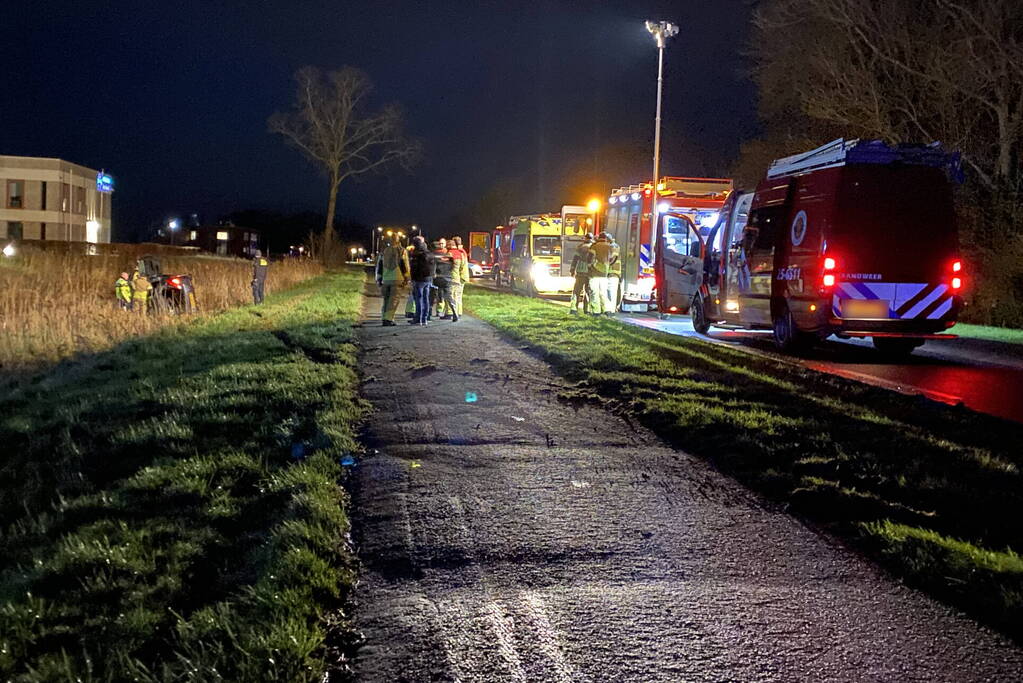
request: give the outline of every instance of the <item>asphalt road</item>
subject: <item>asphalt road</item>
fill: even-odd
[[[905,393],[918,394],[953,405],[961,403],[972,410],[1023,422],[1023,346],[966,339],[929,341],[905,360],[892,361],[882,358],[868,341],[828,339],[822,346],[799,357],[780,354],[774,348],[769,332],[737,331],[714,329],[706,336],[695,332],[687,316],[674,316],[662,322],[655,313],[621,313],[617,315],[623,322],[682,336],[692,336],[721,343],[821,371]],[[548,298],[551,303],[567,306],[567,300]],[[492,288],[492,281],[479,281],[473,283]]]
[[[547,365],[473,318],[385,329],[372,314],[360,331],[365,397],[374,405],[366,436],[375,451],[358,463],[355,480],[355,539],[365,568],[357,592],[357,622],[367,638],[355,664],[361,681],[643,681],[1006,681],[1023,679],[1023,651],[956,612],[900,584],[829,537],[772,508],[701,461],[672,449],[651,434],[593,406],[567,407],[555,399],[562,381]],[[376,312],[380,299],[370,297],[367,311]]]

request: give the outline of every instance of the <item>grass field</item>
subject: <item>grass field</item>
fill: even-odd
[[[103,351],[126,339],[168,325],[188,324],[196,316],[135,315],[116,309],[114,297],[114,282],[122,271],[129,272],[138,257],[153,250],[155,245],[103,245],[104,251],[96,255],[87,255],[82,244],[76,251],[48,250],[26,245],[12,258],[0,257],[0,368],[35,366],[69,357],[76,353]],[[219,312],[251,301],[252,264],[247,260],[198,255],[182,255],[178,252],[159,254],[163,272],[192,275],[202,314]],[[309,260],[285,260],[272,264],[268,284],[268,292],[283,291],[303,280],[324,272],[319,264]]]
[[[320,681],[326,668],[341,662],[351,630],[345,611],[346,588],[353,582],[342,459],[357,449],[355,430],[365,407],[358,397],[352,322],[359,306],[363,271],[359,269],[315,278],[269,298],[264,306],[240,308],[124,342],[112,349],[58,366],[0,398],[0,440],[5,450],[0,477],[0,679],[16,681],[244,681]]]
[[[578,389],[565,400],[600,400],[646,424],[681,449],[703,457],[752,488],[845,537],[908,581],[1023,641],[1023,559],[1015,553],[1023,546],[1023,485],[1021,481],[1023,425],[797,368],[697,340],[668,335],[605,319],[570,317],[565,309],[537,300],[475,288],[466,293],[466,307],[513,338],[535,345],[562,374],[578,382]]]
[[[959,323],[949,331],[964,338],[998,342],[1010,344],[1019,344],[1023,345],[1023,330],[1006,328]]]

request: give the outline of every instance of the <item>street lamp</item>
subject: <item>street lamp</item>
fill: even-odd
[[[178,219],[173,219],[168,222],[168,227],[171,233],[171,245],[174,245],[174,240],[176,231],[180,227],[180,223]]]
[[[667,40],[678,34],[679,30],[677,25],[664,21],[657,23],[647,21],[645,25],[647,30],[654,37],[658,50],[658,67],[655,130],[652,183],[653,197],[651,216],[652,227],[650,250],[650,266],[655,264],[658,235],[658,204],[660,186],[659,177],[661,114],[663,75],[663,56]]]
[[[592,215],[593,230],[595,234],[599,232],[599,212],[602,205],[600,199],[594,198],[587,203],[587,209]]]

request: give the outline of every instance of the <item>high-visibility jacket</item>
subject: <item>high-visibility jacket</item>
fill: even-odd
[[[260,256],[253,259],[253,279],[256,280],[265,281],[267,274],[269,264],[269,260],[265,257]]]
[[[451,279],[453,284],[465,283],[470,280],[470,274],[468,264],[468,254],[463,250],[459,248],[449,248],[448,253],[454,260],[454,265]]]
[[[614,256],[609,269],[609,275],[614,275],[621,279],[622,269],[622,262],[618,245],[613,240],[610,244],[614,252]]]
[[[129,302],[132,300],[132,287],[129,281],[120,277],[115,282],[115,295],[118,300]]]
[[[602,240],[598,240],[589,248],[589,274],[594,277],[606,277],[610,271],[611,265],[617,257],[617,251],[609,242]]]
[[[593,242],[583,242],[577,249],[572,259],[570,266],[570,273],[572,276],[579,275],[587,275],[589,266],[589,251]]]
[[[375,270],[375,276],[378,281],[388,284],[393,284],[401,280],[408,280],[410,276],[410,267],[408,253],[403,247],[391,245],[383,249],[378,257]]]

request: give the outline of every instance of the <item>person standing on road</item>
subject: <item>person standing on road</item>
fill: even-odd
[[[389,245],[382,250],[378,256],[375,268],[375,280],[380,287],[383,300],[381,314],[382,326],[393,326],[396,311],[403,288],[408,285],[410,276],[410,265],[407,252],[401,245],[399,237],[393,235]]]
[[[607,232],[602,232],[595,243],[591,246],[588,253],[589,259],[589,284],[587,292],[590,299],[591,308],[590,313],[596,315],[613,315],[610,303],[607,299],[608,277],[614,252],[610,244],[610,237]]]
[[[119,277],[115,282],[115,295],[118,306],[121,310],[132,310],[132,287],[129,278],[128,272],[121,272]]]
[[[427,325],[430,306],[430,288],[436,275],[436,263],[434,255],[427,250],[425,240],[420,234],[413,238],[413,248],[410,259],[410,266],[413,296],[415,304],[415,312],[414,317],[410,324]]]
[[[460,236],[453,236],[450,242],[448,252],[454,260],[454,264],[452,272],[452,282],[451,286],[452,296],[455,305],[454,312],[459,316],[463,315],[462,298],[465,284],[469,282],[470,276],[467,252],[462,247],[462,242]]]
[[[252,289],[254,304],[260,304],[264,301],[265,285],[268,272],[269,260],[263,256],[261,250],[256,250],[253,260],[253,270]]]
[[[459,318],[452,294],[451,284],[453,279],[454,259],[449,253],[446,247],[446,240],[442,238],[435,242],[433,254],[436,261],[436,268],[434,282],[437,298],[438,314],[442,305],[446,305],[450,315],[444,315],[443,319],[451,318],[453,322],[457,322]]]
[[[593,233],[586,232],[583,243],[579,245],[572,259],[570,266],[570,273],[574,278],[574,282],[570,305],[569,314],[577,314],[580,303],[585,313],[587,309],[587,293],[589,277],[588,270],[589,251],[593,243]]]
[[[622,267],[620,249],[613,236],[609,236],[609,243],[612,249],[612,260],[610,264],[607,280],[608,281],[607,296],[610,307],[610,313],[615,313],[620,309],[621,301],[621,279]]]

